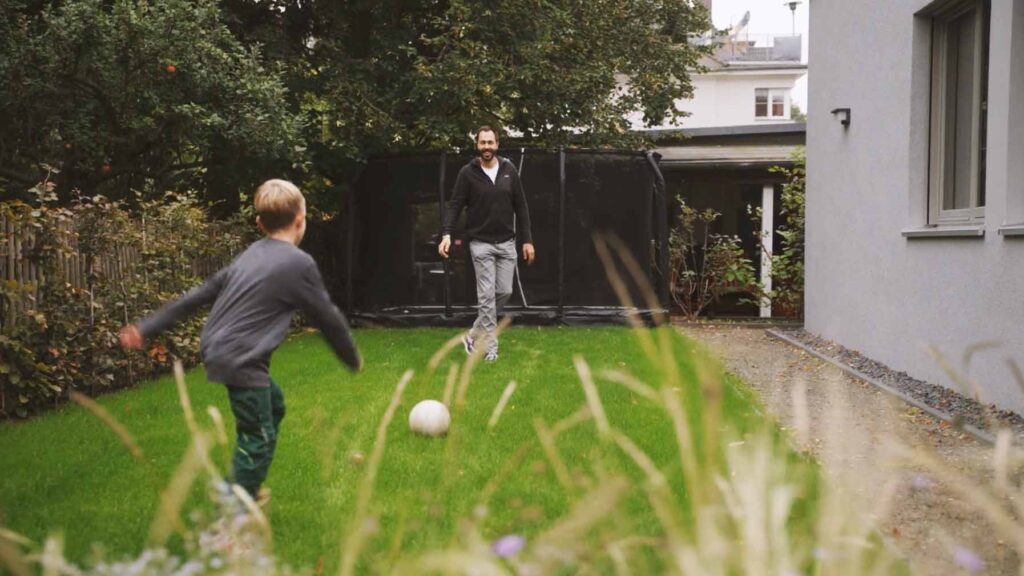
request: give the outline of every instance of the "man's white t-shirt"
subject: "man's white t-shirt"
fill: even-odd
[[[493,168],[488,168],[481,165],[481,167],[483,170],[489,177],[492,181],[492,183],[496,183],[496,179],[500,165],[500,164],[496,163]]]

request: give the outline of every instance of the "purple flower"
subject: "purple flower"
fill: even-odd
[[[935,487],[935,483],[930,477],[923,475],[919,474],[913,477],[912,485],[915,489],[922,490],[929,490]]]
[[[492,546],[493,552],[500,557],[510,557],[521,551],[525,546],[526,540],[523,536],[517,535],[507,535],[495,541]]]
[[[972,551],[962,546],[956,546],[954,552],[954,560],[956,565],[966,570],[972,574],[977,574],[984,570],[985,566],[985,562],[982,558]]]

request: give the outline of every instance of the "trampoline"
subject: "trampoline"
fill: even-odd
[[[650,320],[655,313],[668,313],[668,220],[665,188],[656,153],[627,151],[503,149],[498,152],[519,167],[530,212],[537,260],[529,267],[520,258],[512,297],[504,311],[521,324],[594,324],[621,323],[631,314]],[[451,259],[445,261],[437,252],[444,203],[449,199],[458,172],[473,156],[443,152],[384,155],[371,158],[355,184],[348,199],[343,278],[334,288],[345,292],[336,296],[355,323],[394,325],[466,325],[476,316],[475,277],[461,218],[452,235]],[[656,293],[657,307],[650,307],[637,282],[621,266],[634,307],[625,307],[610,283],[595,245],[595,235],[616,236],[636,260],[647,284]]]

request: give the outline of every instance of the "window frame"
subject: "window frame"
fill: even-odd
[[[985,173],[987,125],[987,92],[990,33],[990,9],[987,0],[961,0],[944,4],[943,8],[931,14],[930,87],[928,200],[928,222],[934,226],[950,226],[979,224],[984,222],[985,208]],[[943,207],[948,162],[956,162],[956,146],[947,144],[947,132],[951,129],[948,122],[947,95],[952,76],[948,39],[952,23],[971,11],[976,11],[971,85],[973,106],[971,111],[970,178],[969,207],[947,209]]]
[[[755,88],[755,121],[767,121],[790,120],[792,116],[791,109],[791,88],[780,88]],[[767,92],[766,111],[767,116],[759,116],[757,113],[757,99],[760,92]],[[773,108],[773,97],[781,93],[783,97],[783,115],[777,116],[772,114]]]

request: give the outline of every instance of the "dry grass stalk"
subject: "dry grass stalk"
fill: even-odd
[[[668,552],[678,573],[697,573],[691,557],[685,552],[688,548],[680,520],[675,515],[674,499],[665,476],[648,456],[627,436],[613,429],[611,436],[615,442],[639,467],[647,479],[644,488],[648,499],[666,536]]]
[[[600,375],[605,379],[620,384],[628,389],[635,394],[655,403],[659,402],[659,396],[655,389],[647,385],[626,372],[615,370],[603,370]]]
[[[30,540],[21,535],[0,527],[0,568],[7,570],[14,576],[29,576],[31,573],[29,564],[23,556],[19,547],[28,547],[33,544]]]
[[[684,480],[691,493],[697,496],[698,502],[704,493],[704,483],[701,478],[703,472],[699,465],[696,454],[696,446],[694,442],[689,420],[681,401],[680,395],[670,388],[663,388],[661,392],[661,402],[672,421]]]
[[[181,519],[180,513],[195,480],[203,469],[201,458],[198,454],[200,447],[197,443],[193,442],[178,466],[170,482],[161,494],[159,510],[150,527],[149,538],[150,546],[163,546],[171,535],[176,532],[183,536],[187,530]]]
[[[540,417],[534,420],[534,427],[539,440],[546,456],[555,473],[556,477],[568,495],[575,492],[571,476],[565,463],[559,454],[555,440],[555,436]]]
[[[489,430],[494,428],[497,424],[501,416],[511,397],[515,391],[517,386],[515,381],[511,381],[504,390],[496,405],[488,422],[487,427]]]
[[[145,462],[145,458],[143,452],[134,439],[123,425],[118,421],[102,406],[87,396],[76,391],[72,391],[69,396],[71,400],[77,403],[90,412],[106,425],[118,438],[121,442],[131,453],[134,458],[141,462]]]
[[[449,369],[449,372],[447,377],[442,399],[442,403],[449,408],[451,407],[453,397],[459,373],[459,364],[454,362],[453,362]]]
[[[209,447],[207,446],[208,436],[201,432],[195,418],[187,388],[183,365],[179,359],[175,359],[173,365],[173,373],[179,396],[179,401],[181,405],[187,427],[193,440],[197,445],[196,454],[211,478],[220,479],[220,474],[209,456]]]
[[[556,423],[551,429],[552,434],[555,437],[589,420],[593,417],[589,406],[584,406],[568,417]]]
[[[583,388],[585,393],[587,404],[595,421],[599,434],[602,438],[607,436],[610,430],[610,425],[602,404],[588,365],[579,355],[575,355],[573,360]]]
[[[404,391],[414,374],[413,370],[407,370],[397,385],[390,402],[378,427],[373,449],[367,465],[367,470],[358,490],[355,513],[347,534],[344,538],[339,572],[340,576],[351,576],[354,572],[358,558],[368,535],[364,525],[368,517],[368,508],[373,495],[376,479],[383,456],[387,437],[387,428],[394,416]]]
[[[428,363],[428,371],[426,377],[430,377],[444,359],[456,348],[462,344],[462,339],[468,335],[467,331],[456,335],[451,338],[435,352]]]

